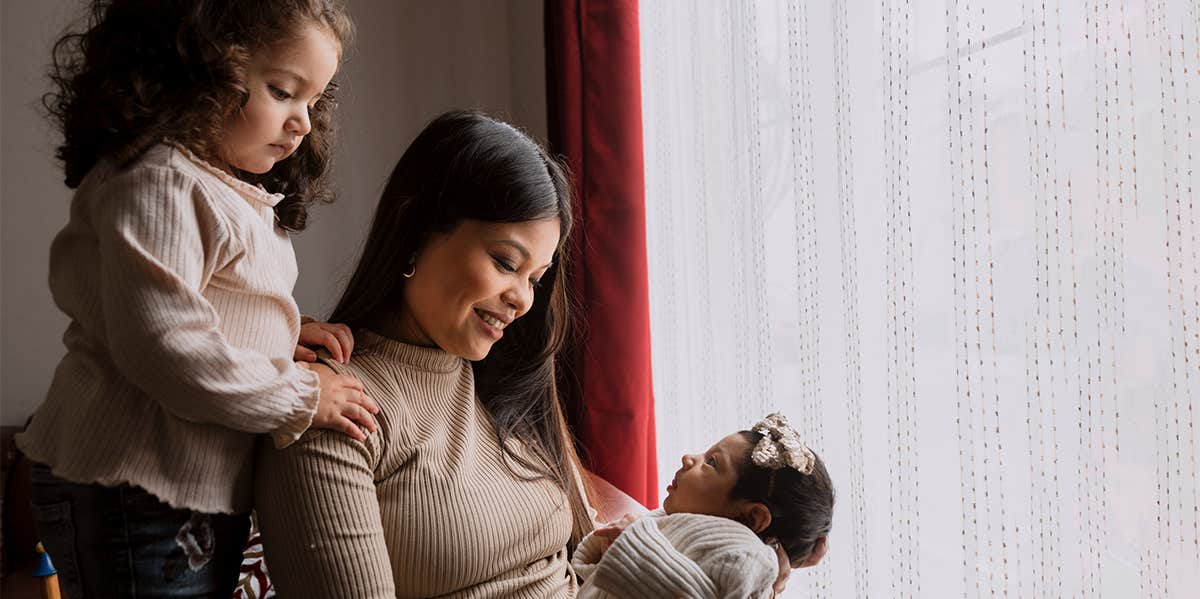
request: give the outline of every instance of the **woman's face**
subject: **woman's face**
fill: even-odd
[[[400,335],[402,340],[419,345],[436,346],[449,353],[474,361],[483,359],[504,333],[504,329],[527,312],[533,304],[539,280],[551,265],[560,235],[558,219],[512,223],[496,223],[472,220],[465,220],[449,233],[434,236],[417,255],[414,276],[406,281],[404,292],[405,305],[400,316]]]

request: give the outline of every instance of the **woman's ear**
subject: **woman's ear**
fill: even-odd
[[[747,526],[757,534],[761,534],[766,528],[770,526],[772,519],[770,511],[763,503],[757,502],[749,502],[743,506],[736,520]]]

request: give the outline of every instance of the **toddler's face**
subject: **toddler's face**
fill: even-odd
[[[724,438],[702,454],[687,454],[682,457],[682,466],[667,489],[668,495],[662,505],[667,514],[680,513],[692,513],[734,518],[737,513],[738,502],[730,500],[730,493],[738,479],[738,466],[744,462],[750,449],[750,443],[739,434],[735,433]]]
[[[254,53],[246,74],[246,83],[249,95],[245,105],[229,118],[220,145],[221,159],[233,167],[250,173],[263,174],[294,153],[311,129],[309,113],[337,71],[340,47],[332,33],[322,26],[310,24],[302,29],[296,40]]]

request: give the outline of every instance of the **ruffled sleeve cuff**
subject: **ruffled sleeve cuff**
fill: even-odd
[[[320,392],[320,379],[316,372],[299,366],[295,366],[296,377],[291,383],[298,397],[297,403],[293,412],[286,420],[283,426],[271,432],[271,437],[277,450],[292,445],[310,427],[318,405]]]

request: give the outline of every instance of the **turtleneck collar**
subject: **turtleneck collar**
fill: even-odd
[[[425,347],[413,345],[385,337],[367,329],[359,329],[355,334],[359,343],[375,355],[416,369],[438,373],[447,373],[455,371],[462,367],[463,359],[436,347]]]

